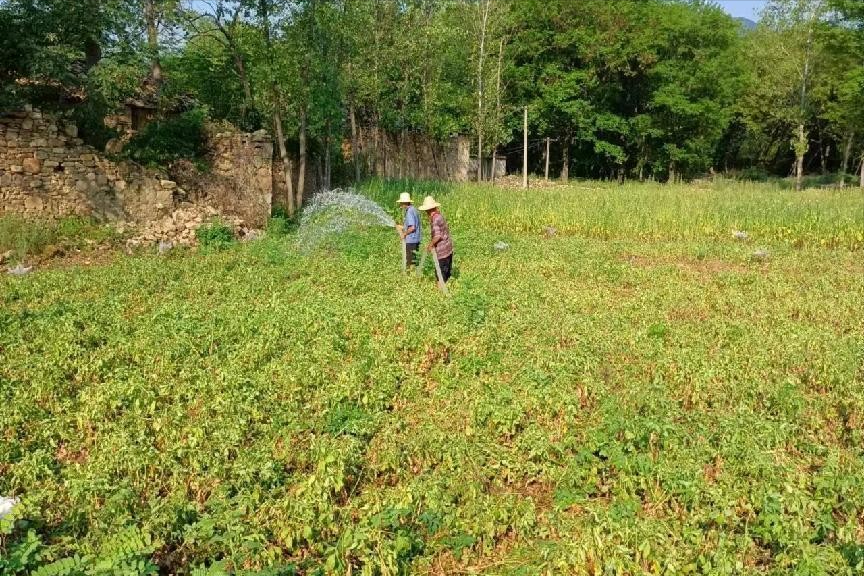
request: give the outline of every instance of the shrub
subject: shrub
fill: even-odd
[[[98,93],[93,95],[70,111],[70,117],[78,129],[79,137],[87,144],[103,151],[109,140],[118,136],[118,132],[106,126],[104,120],[111,110],[111,106]]]
[[[277,205],[273,208],[271,217],[267,224],[267,233],[276,236],[289,234],[297,229],[299,222],[299,211],[292,216],[288,214],[287,210],[281,205]]]
[[[274,236],[282,236],[286,235],[291,231],[292,225],[291,221],[287,218],[277,217],[274,216],[269,219],[267,226],[267,233]]]
[[[195,109],[176,116],[150,123],[138,134],[130,140],[125,149],[123,155],[137,162],[147,165],[166,165],[179,159],[202,160],[206,153],[205,141],[206,137],[205,127],[206,113],[201,109]]]
[[[741,171],[739,177],[740,180],[759,182],[765,182],[769,179],[770,175],[765,169],[757,167],[752,167]]]
[[[234,242],[234,237],[232,228],[223,222],[219,221],[214,221],[197,229],[196,233],[196,237],[199,243],[203,248],[217,249],[222,249],[228,246]]]

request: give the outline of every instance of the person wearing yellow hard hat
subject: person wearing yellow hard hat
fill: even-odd
[[[405,245],[407,266],[415,266],[417,262],[417,256],[422,238],[422,233],[421,220],[416,208],[414,207],[410,194],[406,192],[401,194],[397,202],[403,210],[403,225],[396,227]]]
[[[449,279],[452,273],[452,269],[454,246],[448,225],[440,210],[440,204],[434,200],[433,196],[427,196],[424,201],[419,210],[427,213],[431,226],[431,239],[427,248],[430,253],[434,251],[440,266],[441,276],[440,280],[446,283]]]

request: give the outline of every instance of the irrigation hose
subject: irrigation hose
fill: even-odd
[[[421,258],[420,259],[419,264],[416,270],[416,276],[421,278],[424,268],[426,259],[428,252],[424,250],[422,250]]]
[[[445,282],[444,281],[437,255],[433,250],[432,255],[438,281],[438,285],[440,289],[445,295],[449,293]]]

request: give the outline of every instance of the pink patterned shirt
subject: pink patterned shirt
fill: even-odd
[[[453,254],[453,243],[448,224],[440,212],[432,215],[432,241],[441,240],[434,246],[439,259],[445,258]]]

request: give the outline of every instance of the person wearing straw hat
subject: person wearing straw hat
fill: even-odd
[[[440,204],[436,202],[432,196],[427,196],[424,201],[419,210],[427,213],[431,224],[432,234],[430,242],[427,248],[429,252],[434,252],[440,265],[441,281],[446,283],[451,276],[454,247],[448,224],[440,211]]]
[[[417,255],[422,238],[421,220],[416,208],[414,207],[410,194],[406,192],[402,192],[397,202],[404,212],[403,225],[397,228],[405,245],[407,266],[412,266],[416,265]]]

